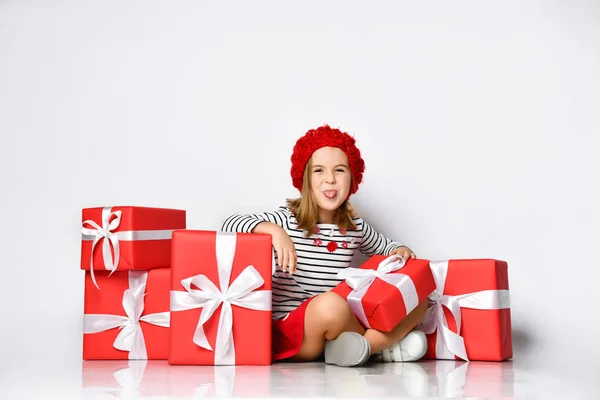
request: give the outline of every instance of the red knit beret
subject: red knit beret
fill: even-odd
[[[344,151],[348,158],[350,170],[353,176],[353,180],[348,197],[356,192],[359,185],[362,181],[365,165],[358,148],[356,147],[354,138],[348,134],[337,129],[331,128],[328,124],[315,129],[311,129],[295,143],[291,160],[292,164],[291,169],[292,182],[294,187],[301,191],[302,187],[304,171],[309,159],[315,151],[323,147],[337,147]]]

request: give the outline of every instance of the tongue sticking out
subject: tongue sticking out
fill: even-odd
[[[328,190],[323,192],[326,198],[333,199],[337,195],[337,191],[333,190]]]

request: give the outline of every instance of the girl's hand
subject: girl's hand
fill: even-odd
[[[272,236],[272,243],[277,253],[278,266],[280,267],[283,272],[288,272],[292,274],[296,271],[297,257],[294,244],[287,232],[280,226],[276,225],[271,234]]]
[[[409,258],[414,259],[416,258],[416,254],[409,248],[405,246],[401,246],[390,253],[390,255],[396,255],[401,256],[406,262]]]
[[[281,226],[268,222],[262,222],[254,228],[253,233],[263,233],[271,235],[272,239],[272,244],[277,254],[277,264],[283,272],[289,272],[293,274],[296,271],[297,257],[294,244],[290,237]]]

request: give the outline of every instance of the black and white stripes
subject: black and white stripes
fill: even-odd
[[[368,256],[376,254],[387,255],[401,245],[385,237],[377,232],[361,218],[354,219],[357,230],[339,232],[338,226],[331,224],[317,224],[318,232],[308,238],[304,238],[305,231],[297,229],[297,220],[288,207],[282,206],[275,211],[258,214],[233,214],[223,222],[221,230],[228,232],[251,232],[260,222],[270,222],[283,227],[294,243],[297,256],[297,270],[293,275],[276,270],[273,277],[273,318],[280,318],[296,308],[305,300],[317,294],[329,291],[341,281],[335,276],[340,270],[348,268],[354,255],[357,250]]]

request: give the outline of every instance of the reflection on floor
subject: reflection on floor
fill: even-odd
[[[499,363],[493,362],[423,361],[416,363],[389,363],[371,364],[358,368],[342,368],[321,363],[287,363],[275,364],[269,367],[234,366],[172,366],[163,361],[84,361],[82,370],[83,398],[90,399],[114,397],[137,398],[238,397],[340,397],[344,398],[403,397],[512,399],[517,398],[588,398],[596,387],[575,387],[559,377],[530,370],[515,368],[512,361]]]

